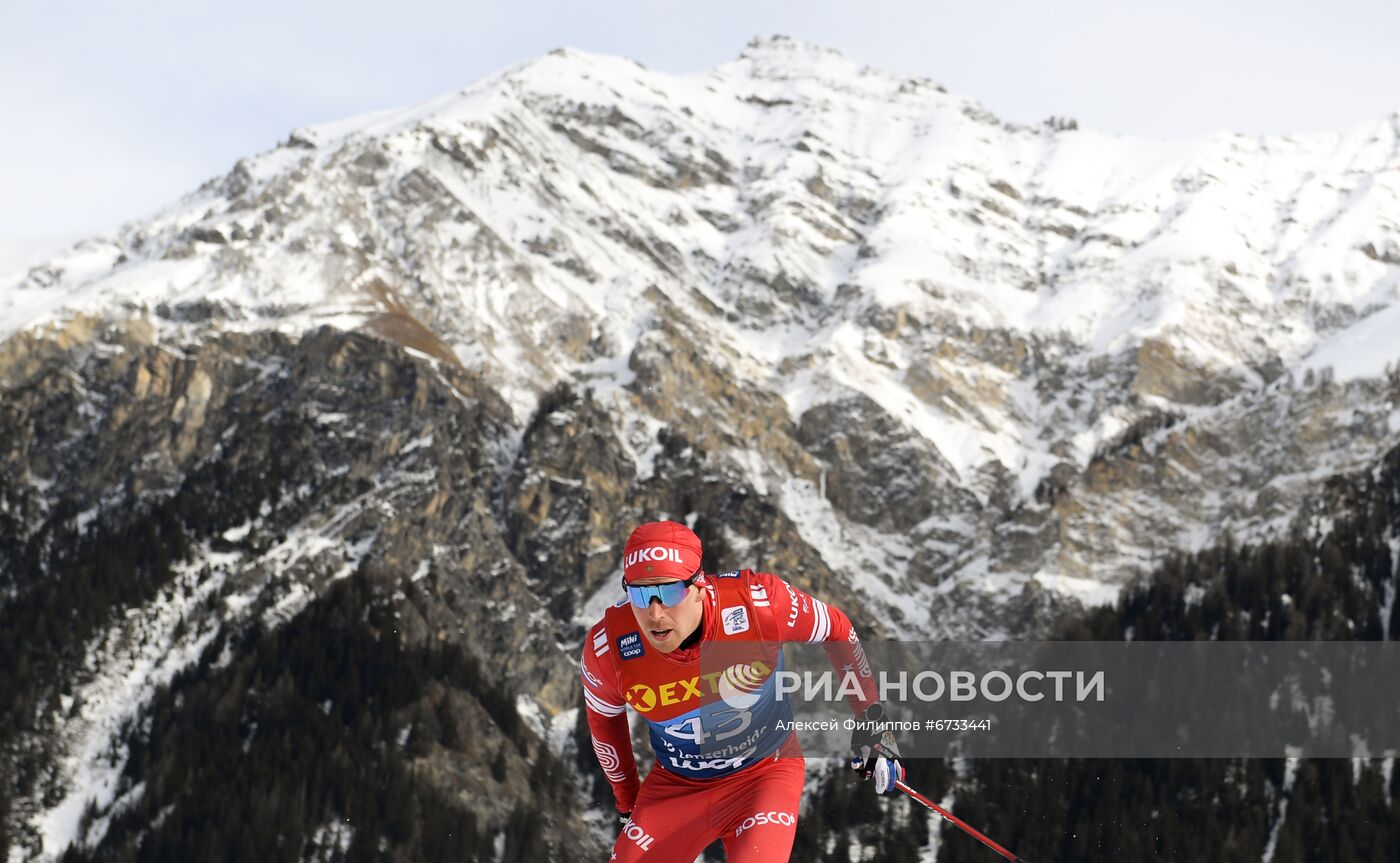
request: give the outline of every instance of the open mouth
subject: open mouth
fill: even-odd
[[[673,631],[672,627],[663,629],[651,629],[649,632],[652,638],[658,640],[663,640],[670,636]]]

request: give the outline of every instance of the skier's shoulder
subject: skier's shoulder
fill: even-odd
[[[608,607],[604,611],[587,629],[584,641],[585,653],[591,653],[600,658],[607,653],[611,632],[617,628],[619,624],[625,625],[634,621],[627,609],[627,602],[625,598]]]
[[[780,577],[772,573],[755,570],[747,568],[716,572],[712,577],[718,585],[731,584],[741,584],[747,586],[756,585],[765,588],[784,581]]]
[[[721,596],[732,596],[740,594],[747,594],[761,603],[766,603],[768,590],[772,585],[772,575],[745,568],[717,572],[710,577],[716,589]]]
[[[760,618],[772,617],[775,612],[781,615],[786,613],[790,603],[795,601],[791,590],[785,581],[774,574],[750,569],[739,569],[714,574],[714,582],[718,590],[718,598],[722,605],[741,603],[752,606],[753,610]]]
[[[616,630],[619,626],[626,627],[635,625],[635,619],[631,613],[628,600],[624,597],[606,608],[593,625],[589,627],[589,638],[595,638],[601,633],[605,635],[611,630]]]
[[[580,676],[585,683],[585,694],[589,707],[595,712],[608,716],[621,714],[622,710],[618,689],[617,664],[613,653],[617,648],[610,634],[606,616],[589,628],[585,636],[580,661]]]
[[[758,606],[767,605],[772,599],[783,599],[785,594],[791,597],[792,591],[788,582],[776,574],[747,568],[718,573],[714,577],[718,586],[729,585],[738,590],[747,591]]]

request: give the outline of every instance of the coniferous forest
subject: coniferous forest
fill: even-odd
[[[475,659],[453,644],[413,647],[400,640],[393,595],[420,589],[401,575],[362,569],[328,589],[281,627],[227,628],[126,727],[113,760],[124,760],[117,793],[134,804],[115,808],[94,848],[68,848],[64,860],[414,860],[575,859],[576,850],[548,838],[543,819],[573,807],[574,773],[520,720],[511,694],[482,674]],[[42,529],[22,542],[0,543],[10,600],[0,609],[0,858],[20,843],[14,803],[35,794],[52,806],[61,792],[40,723],[63,710],[93,637],[133,608],[188,588],[178,575],[193,549],[248,519],[280,486],[304,481],[305,467],[272,446],[273,470],[235,470],[216,460],[189,475],[177,492],[126,523],[95,521],[80,530],[76,505],[61,503]],[[481,761],[486,787],[457,776],[426,775],[419,764]],[[529,784],[531,805],[514,806],[500,789]],[[497,795],[504,810],[487,825],[477,815]],[[90,806],[79,827],[86,834],[103,815]],[[206,598],[213,616],[228,592],[221,589]],[[270,427],[261,431],[274,439],[287,430]]]
[[[520,812],[503,831],[483,832],[475,817],[445,791],[415,775],[409,759],[435,746],[460,747],[462,732],[430,690],[444,687],[472,694],[519,749],[501,755],[512,762],[529,752],[541,810],[560,805],[562,765],[521,725],[512,700],[488,684],[475,662],[456,649],[408,649],[395,637],[391,609],[364,574],[343,581],[287,625],[272,633],[244,632],[241,644],[214,643],[200,662],[158,695],[145,727],[132,730],[124,781],[146,783],[140,803],[117,818],[96,852],[68,854],[69,860],[300,860],[308,850],[325,860],[383,859],[388,848],[405,860],[493,860],[496,836],[514,859],[566,858],[563,849],[546,847],[534,823],[540,812]],[[342,823],[354,829],[344,849],[325,839]],[[218,669],[218,656],[233,657]]]
[[[968,763],[960,776],[941,761],[911,761],[909,782],[937,801],[956,783],[953,813],[1030,861],[1258,861],[1270,850],[1273,863],[1375,863],[1400,860],[1400,773],[1378,759],[1271,759],[1151,759],[1129,760],[982,759]],[[1395,449],[1374,472],[1332,479],[1322,491],[1318,520],[1329,528],[1300,531],[1287,540],[1255,546],[1227,542],[1199,554],[1170,557],[1150,578],[1124,592],[1117,604],[1065,623],[1058,637],[1076,640],[1241,640],[1400,639],[1400,616],[1392,542],[1400,535],[1400,449]],[[847,861],[851,834],[877,849],[876,861],[914,860],[930,829],[922,807],[902,799],[880,808],[840,775],[825,784],[800,823],[795,860]],[[949,825],[939,842],[939,863],[992,861],[997,855]]]
[[[112,817],[95,848],[68,850],[64,860],[570,860],[579,850],[548,839],[541,825],[576,805],[579,786],[601,807],[610,808],[608,791],[578,723],[573,764],[561,760],[519,720],[511,693],[498,688],[460,649],[412,647],[399,640],[390,595],[403,581],[363,570],[338,583],[282,627],[221,633],[196,663],[164,688],[126,733],[122,789],[142,791]],[[1380,761],[1280,760],[1038,760],[911,761],[909,781],[937,801],[952,791],[955,813],[1029,860],[1259,860],[1269,851],[1272,861],[1400,861],[1400,775]],[[1063,623],[1064,639],[1395,639],[1400,633],[1392,543],[1400,525],[1400,448],[1372,472],[1333,479],[1319,493],[1316,519],[1285,540],[1261,545],[1227,542],[1198,554],[1173,556],[1112,606]],[[198,519],[198,480],[134,526],[78,532],[62,517],[28,547],[9,550],[22,571],[47,572],[44,589],[20,590],[3,611],[0,645],[0,740],[10,773],[0,785],[0,813],[18,792],[44,785],[47,754],[18,744],[37,708],[68,694],[51,684],[78,660],[84,640],[108,617],[171,587],[173,570],[191,543],[243,518],[240,512]],[[807,798],[793,860],[852,861],[852,841],[865,845],[864,860],[914,860],[940,826],[910,800],[877,801],[869,788],[838,771]],[[475,814],[494,789],[425,773],[415,758],[431,750],[486,758],[490,783],[527,780],[533,799],[488,826]],[[939,861],[993,860],[989,850],[949,826],[940,832]],[[475,705],[477,722],[462,719],[464,699]],[[487,729],[500,746],[479,746]]]
[[[222,632],[198,662],[161,691],[123,740],[128,752],[120,789],[142,786],[135,806],[119,812],[94,850],[69,849],[63,860],[364,860],[395,859],[440,860],[572,859],[569,849],[547,843],[538,827],[545,815],[567,805],[570,771],[520,722],[512,697],[489,683],[474,660],[455,647],[409,648],[399,641],[384,586],[363,571],[339,583],[288,623],[270,632],[253,627],[230,637]],[[537,807],[513,811],[501,828],[484,830],[471,809],[447,789],[414,772],[411,761],[432,749],[462,750],[468,736],[485,729],[464,727],[447,698],[448,692],[474,699],[510,747],[497,750],[491,766],[493,780],[504,781],[508,771],[523,771],[537,792]],[[31,753],[12,780],[42,781],[42,753]],[[6,689],[10,709],[23,716],[32,687]],[[161,574],[168,561],[142,571]],[[491,789],[462,789],[476,797]],[[341,824],[348,841],[336,840]]]

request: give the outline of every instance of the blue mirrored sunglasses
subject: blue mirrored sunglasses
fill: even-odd
[[[624,583],[628,599],[634,607],[646,609],[653,598],[658,599],[663,606],[670,607],[678,605],[685,599],[689,588],[702,574],[698,571],[689,578],[682,581],[671,581],[657,584],[639,585]]]

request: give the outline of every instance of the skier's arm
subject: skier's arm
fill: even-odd
[[[638,772],[633,754],[624,698],[618,688],[615,667],[605,630],[600,624],[590,631],[583,648],[580,675],[584,691],[585,709],[594,751],[605,776],[611,785],[618,811],[624,814],[631,813],[639,787]]]
[[[830,663],[840,679],[844,680],[847,673],[853,673],[861,692],[847,699],[856,715],[861,716],[878,698],[871,668],[852,623],[841,610],[813,597],[776,576],[768,573],[754,573],[754,581],[766,595],[783,642],[823,643]]]

